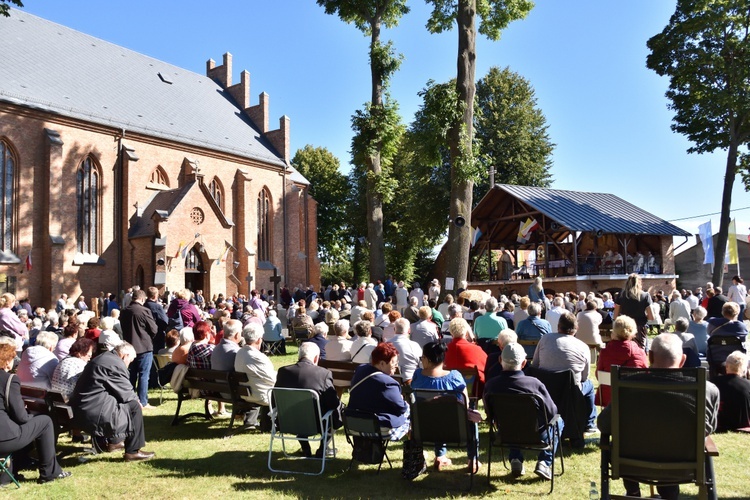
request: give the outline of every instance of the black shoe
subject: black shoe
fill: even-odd
[[[40,477],[37,481],[37,483],[42,484],[46,483],[51,482],[57,479],[63,479],[71,476],[72,474],[71,472],[67,471],[62,471],[58,476],[50,478],[44,478]]]
[[[91,436],[84,434],[79,434],[77,435],[73,435],[72,438],[72,442],[75,443],[84,443],[82,444],[89,443],[91,440]]]

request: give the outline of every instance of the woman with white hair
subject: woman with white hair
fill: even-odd
[[[28,338],[28,330],[26,326],[13,311],[11,308],[16,304],[16,297],[10,293],[5,293],[0,296],[0,330],[6,330],[13,333],[15,337],[17,351],[20,351]]]
[[[119,344],[123,341],[114,330],[115,318],[108,316],[101,319],[100,325],[102,329],[101,333],[98,338],[98,344],[104,346],[108,352],[115,348]]]
[[[17,371],[17,376],[23,385],[29,385],[42,388],[48,390],[51,388],[51,382],[53,374],[59,362],[57,357],[53,353],[58,341],[57,335],[51,332],[40,332],[37,338],[36,345],[27,348],[23,353]]]
[[[187,357],[194,340],[195,342],[194,333],[192,327],[185,327],[180,330],[179,341],[179,346],[172,352],[172,363],[188,365]]]

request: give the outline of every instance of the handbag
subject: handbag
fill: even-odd
[[[427,467],[424,455],[422,444],[411,439],[405,441],[403,449],[403,460],[402,477],[408,480],[412,480],[426,471]]]
[[[382,461],[385,453],[385,449],[383,445],[382,439],[362,436],[353,436],[353,448],[352,455],[353,459],[361,463],[370,464],[380,464]]]

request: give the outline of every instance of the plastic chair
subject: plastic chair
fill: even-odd
[[[504,448],[554,452],[554,438],[558,442],[557,451],[560,457],[561,467],[560,475],[564,474],[564,460],[560,432],[556,422],[560,419],[560,414],[548,415],[545,410],[542,398],[536,394],[491,394],[486,397],[489,426],[488,460],[488,482],[490,482],[490,474],[492,459],[492,446],[500,447],[503,464],[507,470],[504,452]],[[555,473],[554,454],[551,468],[552,476],[549,494],[553,493]],[[542,425],[539,422],[539,410],[544,412]],[[546,430],[546,436],[543,440],[540,434]]]
[[[466,448],[470,446],[477,450],[478,459],[478,446],[472,422],[469,421],[467,403],[458,398],[455,394],[437,390],[415,389],[413,393],[413,402],[411,406],[412,439],[419,443],[431,445],[442,444],[448,446]],[[473,485],[473,481],[476,470],[470,470],[470,481],[469,490]]]
[[[17,487],[19,489],[21,488],[20,484],[13,475],[10,470],[10,464],[12,455],[10,454],[4,458],[0,458],[0,475],[7,474],[9,477]]]
[[[352,409],[346,409],[343,413],[343,424],[347,441],[354,449],[353,437],[358,437],[370,439],[379,441],[383,452],[378,468],[378,474],[382,468],[383,460],[387,460],[389,466],[392,470],[392,464],[387,454],[387,446],[390,441],[388,431],[384,434],[381,430],[377,416],[375,414]],[[355,459],[353,455],[349,465],[350,471]]]
[[[298,473],[308,475],[319,475],[324,472],[326,460],[326,446],[330,435],[335,459],[336,453],[333,423],[333,409],[322,415],[318,395],[315,391],[308,389],[274,388],[269,391],[270,411],[272,425],[268,459],[268,467],[270,471],[284,473]],[[297,441],[320,442],[320,446],[323,452],[321,457],[304,457],[308,459],[321,460],[321,470],[316,473],[276,469],[272,468],[272,458],[274,439],[280,439],[282,443],[282,450],[285,458],[290,458],[285,445],[287,440]]]
[[[699,498],[716,498],[712,455],[719,455],[712,442],[705,434],[706,394],[706,370],[702,368],[660,369],[643,369],[612,366],[611,436],[601,435],[601,482],[602,498],[632,498],[609,496],[609,481],[623,478],[655,486],[668,486],[694,482],[699,488]],[[642,425],[643,408],[649,408],[649,425]]]

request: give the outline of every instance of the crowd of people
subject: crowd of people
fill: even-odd
[[[682,354],[672,365],[700,366],[709,354],[719,358],[711,372],[710,431],[750,428],[750,387],[745,349],[709,353],[710,336],[736,336],[744,342],[748,331],[744,321],[747,293],[741,277],[735,275],[728,293],[709,283],[704,289],[649,293],[642,289],[641,276],[633,273],[619,293],[576,292],[547,294],[539,277],[525,294],[442,295],[439,282],[433,279],[425,292],[418,283],[387,281],[348,287],[342,282],[317,291],[311,286],[280,289],[278,304],[272,292],[252,290],[249,298],[242,295],[204,297],[201,291],[180,290],[163,298],[156,287],[128,289],[120,301],[111,293],[87,304],[84,296],[70,302],[64,293],[52,311],[35,308],[7,293],[0,297],[0,366],[0,389],[12,371],[14,380],[7,385],[14,406],[0,412],[0,429],[11,429],[12,440],[0,441],[0,451],[23,448],[35,439],[41,456],[49,456],[48,423],[17,409],[21,383],[61,393],[73,408],[78,440],[96,439],[101,450],[123,452],[124,460],[148,460],[155,455],[145,450],[144,412],[151,410],[147,395],[155,376],[168,380],[178,364],[194,368],[244,372],[248,377],[246,398],[258,406],[244,416],[246,427],[267,431],[271,428],[269,390],[274,387],[310,388],[319,394],[322,411],[334,410],[334,427],[340,427],[342,406],[329,370],[316,365],[322,359],[360,364],[351,383],[349,409],[374,413],[393,439],[400,439],[409,432],[409,406],[394,375],[414,389],[436,389],[449,392],[468,404],[468,394],[538,393],[551,415],[558,411],[543,383],[523,373],[526,365],[549,371],[572,370],[576,385],[587,405],[586,433],[597,432],[597,406],[606,409],[611,401],[609,386],[592,381],[591,372],[609,372],[613,365],[638,367],[659,366],[659,356],[679,345]],[[286,353],[285,326],[289,336],[301,340],[297,364],[276,370],[268,355]],[[40,460],[40,481],[68,477],[53,460]],[[550,480],[551,452],[540,453],[534,473]],[[452,465],[443,445],[437,444],[433,464],[438,471]],[[523,455],[516,449],[510,455],[513,474],[524,475]],[[155,373],[152,369],[154,354],[171,356],[171,363]],[[468,469],[478,470],[478,449],[467,449]],[[468,384],[461,370],[476,369],[477,378]],[[302,455],[313,456],[308,441],[300,440]],[[34,428],[20,438],[14,426]],[[332,453],[323,442],[316,454]],[[228,415],[220,402],[214,415]]]

